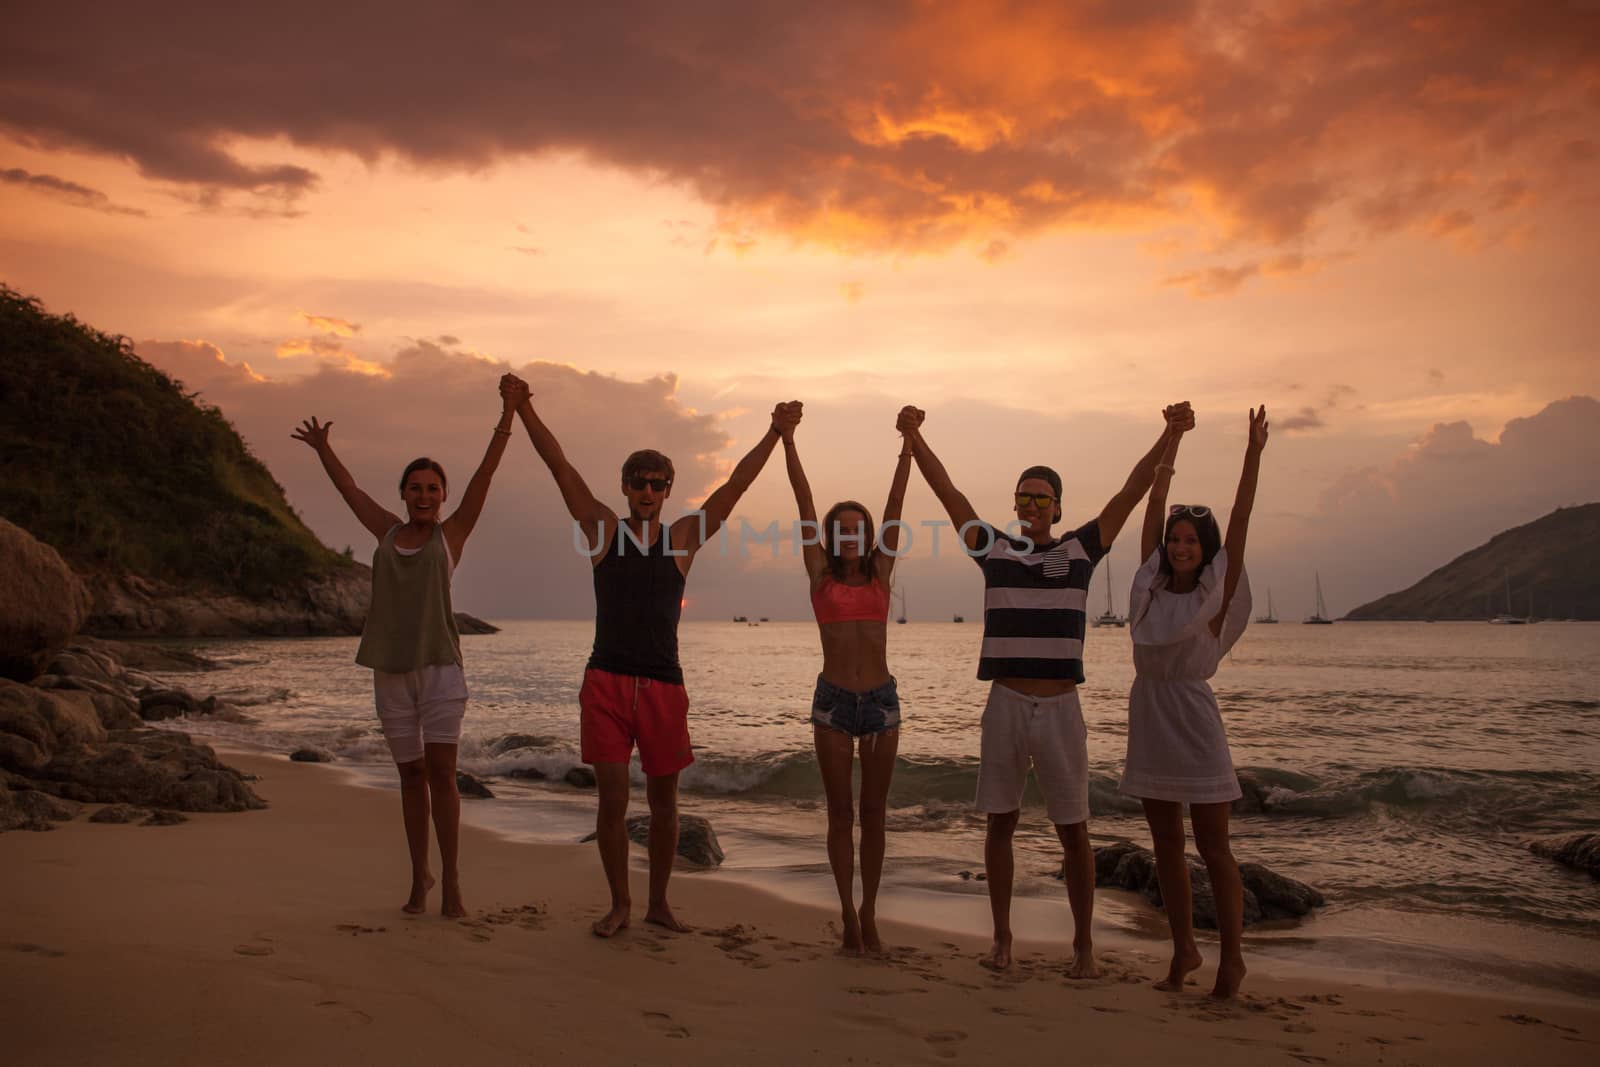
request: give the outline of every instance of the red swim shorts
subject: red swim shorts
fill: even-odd
[[[587,668],[579,697],[580,709],[581,759],[586,763],[627,762],[637,741],[643,773],[650,777],[674,774],[693,762],[687,722],[688,698],[683,685]]]

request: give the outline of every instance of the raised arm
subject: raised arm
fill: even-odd
[[[1210,623],[1213,634],[1219,634],[1244,569],[1245,544],[1258,481],[1260,458],[1268,440],[1268,422],[1264,404],[1260,409],[1251,409],[1249,419],[1249,436],[1241,476],[1229,521],[1224,543],[1228,558],[1222,608]]]
[[[598,548],[602,540],[601,527],[603,523],[609,536],[615,536],[617,522],[615,514],[596,499],[574,467],[570,464],[557,440],[535,411],[530,395],[523,394],[516,410],[537,453],[551,471],[569,513],[579,524],[591,548]],[[512,388],[521,380],[508,375],[506,385]]]
[[[921,426],[926,413],[912,406],[903,408],[897,421],[897,427],[904,436],[919,470],[958,530],[966,529],[963,539],[969,549],[977,549],[982,535],[976,525],[978,518],[968,498],[954,486],[944,466],[926,442],[921,433]]]
[[[899,453],[888,496],[881,519],[879,542],[879,550],[874,559],[875,570],[880,580],[887,584],[892,573],[900,540],[899,524],[913,456],[909,440],[903,436]]]
[[[321,425],[313,415],[290,435],[313,448],[334,485],[363,526],[380,541],[389,529],[401,522],[400,518],[380,505],[358,486],[353,478],[334,453],[328,437],[332,422]]]
[[[1175,471],[1174,463],[1184,430],[1180,430],[1167,436],[1165,445],[1156,467],[1148,498],[1141,534],[1140,561],[1148,560],[1160,545],[1164,532],[1166,506],[1171,479]],[[1163,412],[1170,426],[1176,406],[1170,406]]]
[[[686,548],[692,555],[723,526],[739,500],[762,470],[781,438],[778,421],[786,406],[781,404],[773,410],[772,423],[760,440],[739,462],[727,481],[709,496],[702,508],[703,518],[693,515],[685,516],[674,523],[674,548]]]
[[[803,414],[802,405],[798,401],[787,404],[780,404],[778,417],[774,420],[785,450],[786,469],[795,498],[800,521],[816,533],[817,514],[811,490],[795,445],[795,431]],[[802,552],[804,565],[811,580],[815,583],[826,567],[826,555],[821,545],[802,538],[804,542]]]
[[[1105,506],[1098,519],[1100,544],[1108,550],[1133,509],[1153,484],[1158,465],[1172,435],[1193,427],[1193,417],[1187,402],[1169,406],[1166,424],[1162,435],[1136,465],[1122,488]]]
[[[469,482],[458,506],[443,523],[443,531],[453,559],[459,562],[465,544],[481,514],[493,476],[503,456],[512,432],[511,425],[516,409],[528,395],[528,387],[519,379],[514,379],[514,384],[503,378],[500,385],[502,411],[482,461]]]

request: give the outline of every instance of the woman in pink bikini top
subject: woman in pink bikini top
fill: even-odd
[[[824,660],[813,696],[811,717],[815,747],[828,805],[828,854],[839,892],[843,922],[843,946],[847,952],[882,952],[874,914],[884,855],[887,796],[897,755],[900,710],[895,680],[888,670],[886,652],[891,579],[899,537],[899,519],[910,468],[910,452],[902,447],[883,515],[885,527],[880,541],[875,539],[872,519],[864,505],[847,500],[831,506],[819,527],[811,491],[795,447],[794,432],[801,418],[801,404],[784,405],[777,424],[784,443],[787,468],[801,519],[815,535],[802,538],[812,604],[820,632]],[[860,853],[863,894],[859,909],[853,899],[854,865],[852,772],[858,738],[861,762]]]

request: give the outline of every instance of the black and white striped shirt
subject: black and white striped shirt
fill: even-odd
[[[1104,555],[1097,518],[1051,542],[1035,545],[982,524],[989,550],[974,557],[985,575],[984,635],[977,678],[988,680],[999,678],[1062,679],[1083,683],[1082,652],[1086,621],[1086,599],[1094,567]]]

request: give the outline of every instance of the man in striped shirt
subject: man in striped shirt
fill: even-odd
[[[1165,409],[1166,430],[1097,517],[1055,538],[1050,527],[1061,520],[1061,478],[1049,467],[1030,467],[1021,473],[1014,491],[1015,522],[1002,531],[981,521],[919,432],[925,413],[911,406],[902,410],[897,427],[911,444],[917,465],[959,531],[966,551],[980,565],[985,577],[985,623],[978,678],[993,681],[982,721],[977,807],[987,815],[985,868],[994,926],[994,944],[983,964],[999,971],[1010,967],[1013,958],[1010,910],[1014,876],[1012,843],[1030,764],[1064,851],[1066,883],[1074,922],[1074,956],[1070,977],[1097,977],[1092,945],[1094,859],[1088,836],[1088,780],[1086,730],[1075,688],[1083,681],[1082,657],[1087,591],[1094,568],[1152,484],[1168,437],[1194,425],[1187,402]]]

